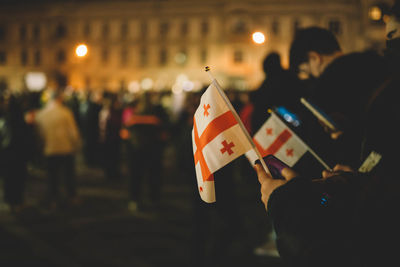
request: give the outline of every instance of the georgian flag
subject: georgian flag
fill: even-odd
[[[262,157],[272,154],[291,167],[308,151],[308,147],[296,134],[292,132],[280,118],[276,114],[272,112],[271,115],[256,133],[253,137],[253,140]],[[245,154],[246,156],[252,164],[257,158],[256,153],[252,150]]]
[[[214,81],[207,89],[201,98],[199,106],[194,115],[194,122],[192,134],[192,140],[198,189],[201,197],[205,202],[211,203],[216,201],[213,175],[216,171],[250,150],[252,146],[246,137],[245,133],[236,119],[234,113],[235,111],[230,109],[217,88]]]

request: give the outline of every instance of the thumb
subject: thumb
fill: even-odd
[[[286,167],[282,169],[281,173],[284,178],[288,181],[294,178],[299,175],[295,172],[295,171],[288,167]]]
[[[265,180],[269,179],[273,179],[272,178],[264,169],[263,166],[259,163],[258,163],[254,165],[254,168],[257,174],[259,183],[262,184]]]

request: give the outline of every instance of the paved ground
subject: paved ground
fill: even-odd
[[[39,204],[45,188],[45,178],[41,169],[32,169],[27,184],[27,202],[30,206],[17,215],[6,212],[4,203],[0,203],[0,266],[8,267],[17,266],[66,266],[70,267],[79,266],[129,266],[142,267],[165,266],[193,266],[197,260],[192,258],[194,220],[192,198],[193,189],[178,176],[175,165],[167,160],[163,191],[162,204],[159,209],[133,213],[128,210],[127,178],[114,182],[106,181],[100,169],[89,168],[79,161],[78,166],[79,196],[83,199],[79,206],[67,207],[51,212]],[[253,199],[253,194],[257,193],[256,188],[250,187],[248,181],[242,181],[238,183],[242,190],[240,209],[244,215],[245,229],[228,245],[220,266],[265,266],[280,267],[279,257],[257,256],[249,252],[262,243],[265,235],[262,230],[265,217],[257,196]],[[175,158],[173,150],[167,151],[167,159]],[[216,266],[210,259],[205,259],[205,266]],[[244,235],[249,242],[241,242]]]

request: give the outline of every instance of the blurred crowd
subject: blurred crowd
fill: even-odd
[[[327,170],[310,155],[306,155],[291,169],[301,175],[292,181],[279,183],[279,190],[263,193],[263,202],[268,210],[273,209],[267,216],[272,221],[265,225],[265,248],[277,230],[280,253],[291,263],[298,261],[316,266],[326,259],[339,265],[344,258],[357,261],[355,266],[360,263],[359,250],[353,255],[348,254],[354,244],[338,248],[344,239],[359,245],[365,229],[372,233],[375,243],[385,241],[372,229],[383,225],[374,220],[362,228],[358,220],[366,221],[365,207],[375,207],[381,219],[390,220],[385,205],[394,199],[386,199],[385,191],[388,187],[397,194],[393,168],[396,162],[392,149],[397,148],[398,142],[392,127],[398,120],[394,93],[398,87],[399,44],[391,43],[384,52],[371,50],[345,54],[333,33],[318,27],[297,30],[290,51],[290,69],[282,69],[280,54],[273,52],[269,53],[263,62],[265,78],[260,87],[250,91],[227,90],[227,95],[252,137],[270,116],[267,110],[283,107],[300,119],[296,126],[288,119],[287,124],[332,167],[339,163],[348,167]],[[248,181],[258,181],[253,168],[243,157],[215,172],[215,184],[218,200],[216,204],[206,204],[201,201],[197,191],[192,146],[193,117],[205,88],[199,92],[184,93],[184,103],[178,111],[174,108],[173,93],[147,91],[134,94],[124,92],[72,91],[61,88],[57,90],[18,94],[3,92],[0,101],[0,160],[5,201],[15,213],[24,207],[24,193],[29,164],[46,170],[48,184],[42,204],[47,208],[55,210],[64,205],[80,205],[75,176],[76,155],[81,154],[87,167],[102,168],[106,180],[115,181],[122,180],[121,166],[128,166],[129,194],[128,209],[133,212],[160,208],[165,173],[164,164],[166,147],[173,147],[177,173],[193,188],[194,234],[193,258],[197,259],[193,266],[207,265],[207,257],[218,263],[228,245],[238,237],[246,244],[245,222],[240,209],[235,177]],[[299,102],[302,97],[313,101],[338,123],[338,129],[330,130]],[[221,219],[213,249],[207,249],[207,230],[215,213]],[[323,188],[323,202],[315,204],[301,193],[310,191],[308,197],[318,191],[321,184]],[[340,181],[320,179],[324,170],[338,176]],[[355,173],[365,178],[367,185],[354,185],[359,179],[346,177]],[[368,162],[370,156],[378,154],[386,160],[380,162]],[[400,13],[397,6],[392,17],[399,27]],[[398,31],[388,28],[388,39],[396,39]],[[269,195],[284,199],[268,203]],[[61,195],[60,184],[66,185],[65,195]],[[335,229],[330,232],[323,227],[325,223]],[[143,190],[144,183],[148,185],[148,197]],[[361,197],[349,197],[350,191]],[[368,163],[367,172],[360,167]],[[258,175],[261,183],[263,176],[259,169]],[[326,201],[334,203],[327,208]],[[347,204],[357,202],[357,207]],[[303,202],[303,207],[294,206]],[[260,199],[256,195],[255,204]],[[352,212],[358,215],[353,219]]]

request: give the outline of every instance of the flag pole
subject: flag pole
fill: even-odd
[[[229,100],[229,99],[224,92],[217,81],[211,73],[210,68],[206,65],[205,70],[208,74],[210,78],[215,85],[219,93],[232,112],[235,118],[242,130],[244,132],[247,139],[250,143],[257,156],[261,163],[265,171],[269,174],[270,174],[270,172],[258,149],[256,147],[254,143],[247,130],[243,124],[239,116]]]
[[[298,138],[299,140],[315,158],[319,163],[323,165],[326,170],[332,171],[332,169],[317,155],[315,151],[310,148],[304,141],[299,138]],[[272,109],[268,109],[268,112],[275,115],[279,120],[281,120]],[[290,131],[292,135],[297,135],[289,128],[291,127],[287,127],[289,131]]]

